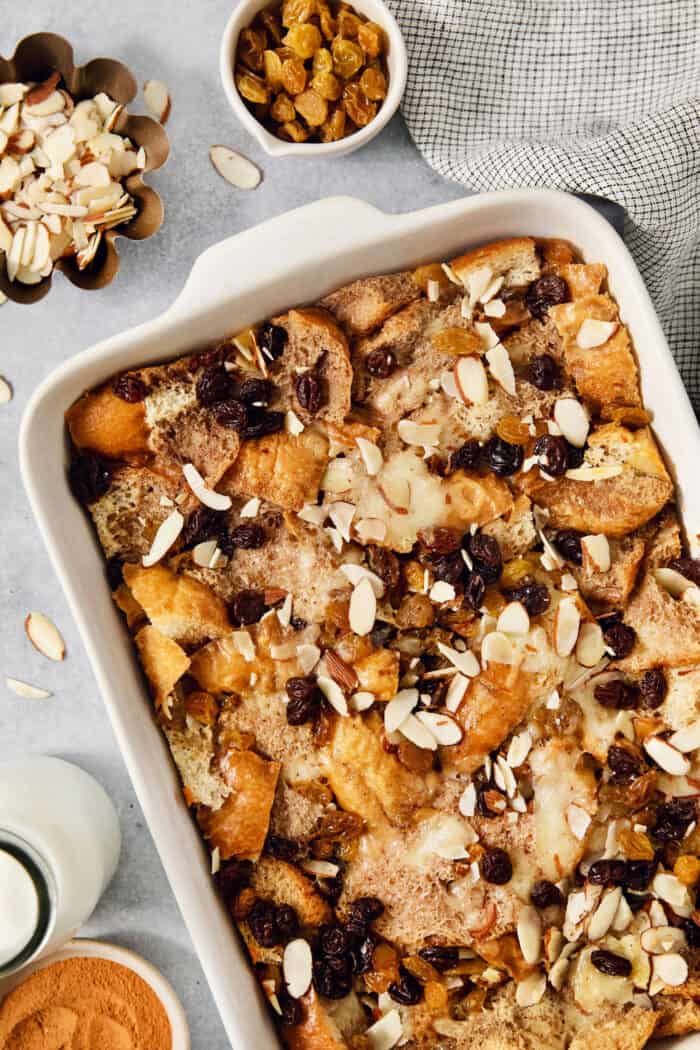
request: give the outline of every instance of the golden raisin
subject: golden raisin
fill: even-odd
[[[535,569],[539,567],[538,559],[526,556],[512,559],[504,564],[500,580],[501,589],[508,590],[515,588],[521,579],[529,575],[532,575]]]
[[[312,16],[316,13],[316,4],[315,0],[284,0],[282,7],[282,23],[287,29],[295,24],[308,22]]]
[[[356,42],[339,37],[335,37],[331,48],[335,72],[344,79],[348,80],[355,75],[364,63],[364,56],[361,48]]]
[[[321,819],[316,834],[316,838],[331,839],[352,839],[357,838],[363,834],[366,828],[364,818],[354,813],[341,810],[332,810],[324,815]]]
[[[283,62],[289,59],[297,60],[299,57],[295,51],[291,48],[283,45],[274,49],[282,62]]]
[[[263,68],[263,53],[266,46],[266,39],[264,30],[259,30],[249,27],[242,30],[239,37],[237,49],[237,58],[250,69],[256,72],[261,72]]]
[[[527,425],[523,423],[516,416],[508,414],[500,419],[496,426],[496,434],[503,440],[511,444],[520,445],[526,445],[530,439],[530,433]]]
[[[317,50],[313,57],[312,66],[312,71],[315,76],[324,73],[332,73],[333,69],[333,60],[330,51],[326,48],[322,47]]]
[[[370,100],[377,101],[383,100],[386,96],[387,92],[387,85],[385,76],[381,71],[373,68],[366,68],[362,73],[360,79],[360,85],[364,93]]]
[[[264,51],[263,55],[264,69],[264,74],[266,82],[273,91],[278,90],[282,84],[282,62],[278,54],[274,51],[268,49]]]
[[[279,133],[281,137],[285,138],[298,143],[307,141],[309,137],[309,131],[302,126],[298,121],[294,120],[286,122],[280,126]]]
[[[401,965],[411,973],[424,984],[429,981],[437,981],[440,979],[438,971],[429,963],[418,955],[413,955],[402,958]]]
[[[650,413],[643,409],[635,406],[604,406],[601,411],[602,418],[633,428],[645,426],[651,422],[652,417]]]
[[[235,80],[237,88],[242,97],[253,103],[259,103],[266,104],[269,100],[269,92],[267,86],[263,80],[254,74],[242,69],[237,72]]]
[[[280,44],[282,39],[282,27],[279,19],[276,13],[269,9],[264,9],[259,16],[260,21],[272,40],[276,44]]]
[[[366,985],[369,990],[378,994],[387,991],[390,985],[399,981],[399,974],[398,954],[392,946],[385,942],[381,942],[375,949],[373,956],[372,969],[364,975]]]
[[[633,860],[654,860],[655,852],[651,842],[645,833],[625,828],[620,831],[618,835],[618,842],[624,853],[627,858]]]
[[[432,336],[432,346],[440,352],[460,356],[480,354],[483,348],[481,340],[476,332],[472,329],[448,327]]]
[[[436,981],[431,980],[426,983],[424,987],[424,997],[426,1006],[431,1013],[437,1016],[441,1015],[446,1011],[448,1002],[448,995],[447,990],[444,984]]]
[[[339,79],[333,73],[327,72],[317,74],[312,78],[311,87],[324,99],[330,101],[335,101],[339,98],[342,91],[342,85]]]
[[[700,876],[700,859],[694,856],[689,855],[679,856],[674,865],[673,870],[674,875],[686,886],[691,886],[695,884]]]
[[[218,705],[212,694],[202,691],[194,691],[189,693],[185,701],[185,709],[186,713],[197,721],[204,725],[211,726],[215,724],[218,713]]]
[[[306,85],[307,72],[300,57],[296,57],[282,62],[282,83],[288,94],[294,96],[302,92]]]
[[[369,57],[374,58],[378,57],[384,49],[384,34],[382,28],[377,24],[372,22],[360,23],[357,36],[358,41],[363,50]]]
[[[433,756],[432,752],[426,749],[418,747],[407,739],[402,737],[398,745],[397,756],[402,765],[413,772],[423,776],[429,772],[433,767]]]
[[[424,628],[430,626],[434,622],[435,610],[430,598],[425,594],[416,593],[404,595],[399,608],[396,613],[396,624],[402,629]]]
[[[316,127],[322,125],[328,117],[328,107],[326,99],[321,96],[316,90],[310,88],[295,97],[295,107],[297,111],[311,127]]]
[[[347,114],[354,123],[360,127],[368,125],[376,114],[376,104],[367,99],[359,84],[354,82],[346,85],[343,91],[343,105]]]
[[[321,46],[322,40],[320,31],[314,24],[300,24],[291,27],[284,38],[283,43],[291,48],[304,60],[312,58],[314,54]]]
[[[276,122],[281,124],[295,120],[296,112],[293,101],[286,93],[281,92],[274,100],[270,108],[270,115]]]
[[[345,133],[346,117],[345,111],[341,107],[337,107],[326,122],[320,129],[320,137],[322,142],[330,142],[337,141],[343,138]]]
[[[318,14],[321,31],[325,39],[329,41],[333,39],[337,32],[337,23],[331,12],[329,6],[321,0],[318,0]]]
[[[343,10],[339,12],[337,20],[337,31],[340,36],[347,39],[357,39],[361,22],[357,15],[347,10]]]

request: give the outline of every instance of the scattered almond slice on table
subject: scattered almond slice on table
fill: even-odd
[[[210,160],[215,169],[225,180],[238,189],[250,190],[254,189],[260,184],[262,177],[260,170],[254,163],[241,154],[223,145],[213,145],[209,151]]]
[[[13,393],[10,385],[4,377],[0,376],[0,404],[8,404],[12,399]]]
[[[143,92],[144,100],[149,111],[163,126],[166,123],[171,111],[171,98],[167,86],[161,81],[153,79],[145,82],[143,88]]]
[[[27,699],[46,699],[52,696],[51,692],[42,688],[32,685],[21,680],[10,677],[6,677],[5,682],[7,687],[18,696]]]
[[[32,612],[25,618],[25,630],[29,639],[37,650],[48,658],[58,662],[63,661],[65,654],[65,645],[61,635],[56,627],[50,619],[40,612]]]

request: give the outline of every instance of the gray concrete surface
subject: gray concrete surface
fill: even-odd
[[[95,293],[79,292],[59,275],[50,294],[42,303],[27,308],[8,303],[0,309],[0,371],[14,386],[14,401],[0,409],[0,644],[3,673],[44,685],[56,694],[50,701],[16,699],[0,682],[0,758],[27,752],[54,753],[75,761],[100,778],[119,808],[125,843],[118,874],[83,933],[116,941],[144,954],[169,977],[181,997],[191,1025],[193,1050],[224,1050],[229,1044],[127,776],[84,651],[32,519],[19,477],[15,442],[24,404],[39,381],[63,360],[100,339],[161,313],[177,296],[196,257],[212,243],[295,206],[338,193],[357,195],[388,211],[404,211],[460,197],[464,191],[434,174],[419,156],[400,117],[396,117],[378,139],[350,157],[322,162],[291,159],[271,161],[237,123],[227,104],[217,76],[220,35],[232,8],[232,0],[121,0],[118,4],[97,0],[89,4],[36,0],[32,5],[4,3],[0,27],[0,53],[8,57],[21,37],[47,28],[71,39],[79,64],[101,54],[123,59],[141,83],[148,78],[162,78],[172,90],[173,108],[168,127],[173,150],[167,166],[150,179],[165,201],[166,221],[159,235],[141,245],[119,241],[123,269],[109,289]],[[242,150],[262,166],[265,182],[253,193],[237,193],[214,173],[208,158],[208,146],[220,142]],[[32,649],[23,632],[23,618],[33,608],[52,616],[63,632],[69,649],[64,665],[53,665]]]

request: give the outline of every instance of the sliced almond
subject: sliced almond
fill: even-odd
[[[195,545],[192,550],[192,557],[194,562],[201,567],[208,568],[217,549],[218,543],[217,539],[213,539],[203,541]]]
[[[521,980],[516,987],[516,1001],[519,1006],[525,1008],[535,1005],[541,1001],[544,995],[546,988],[547,978],[544,973],[535,973]]]
[[[586,318],[581,325],[578,331],[576,339],[578,346],[582,349],[589,349],[598,347],[604,345],[612,336],[619,327],[618,322],[611,322],[590,318]]]
[[[571,654],[576,644],[579,631],[581,618],[579,609],[575,599],[567,597],[562,599],[556,609],[554,625],[554,636],[555,650],[560,657],[565,657]]]
[[[322,878],[334,878],[339,872],[339,866],[326,860],[311,859],[300,862],[300,867],[309,874]]]
[[[63,660],[65,655],[65,645],[60,633],[52,621],[41,612],[32,612],[25,618],[25,630],[29,639],[37,650],[49,659],[59,662]]]
[[[643,747],[654,761],[666,772],[672,775],[681,776],[686,774],[690,768],[690,762],[684,755],[668,742],[656,736],[649,736],[644,740]]]
[[[609,541],[605,535],[600,534],[582,536],[581,543],[585,570],[596,572],[608,572],[611,566],[611,557]]]
[[[387,733],[395,732],[417,705],[419,698],[418,690],[414,688],[408,688],[401,691],[387,703],[384,712],[384,725]]]
[[[324,661],[329,675],[340,687],[344,691],[356,690],[358,683],[357,675],[353,668],[348,664],[333,650],[329,648],[324,655]]]
[[[428,729],[435,738],[440,746],[451,746],[457,744],[462,738],[463,733],[461,727],[452,718],[445,714],[429,711],[418,711],[416,716]]]
[[[349,609],[349,623],[352,631],[359,636],[366,636],[372,631],[376,618],[377,604],[374,590],[371,581],[365,577],[354,587],[350,600]]]
[[[404,720],[398,728],[399,732],[418,747],[424,750],[437,750],[438,743],[435,737],[429,729],[414,714],[409,714]]]
[[[62,112],[66,107],[66,101],[64,96],[61,91],[53,90],[38,102],[31,104],[29,103],[30,93],[25,100],[23,111],[23,116],[44,117],[48,117]]]
[[[605,892],[596,910],[590,918],[587,931],[589,941],[599,941],[610,929],[616,916],[622,895],[621,887],[616,887]]]
[[[587,668],[592,668],[602,659],[606,652],[606,646],[601,627],[596,623],[586,622],[581,625],[576,644],[576,659],[578,663]]]
[[[430,278],[427,282],[427,297],[430,302],[438,302],[440,297],[440,282]]]
[[[0,376],[0,404],[8,404],[12,399],[13,394],[11,386],[4,377]]]
[[[688,889],[675,875],[665,872],[658,872],[652,882],[652,889],[655,895],[668,904],[680,917],[689,917],[693,910],[693,902]]]
[[[52,696],[50,692],[41,688],[11,677],[6,677],[5,683],[8,688],[17,695],[26,699],[46,699]]]
[[[261,504],[261,500],[257,497],[253,497],[245,503],[240,510],[239,515],[242,518],[255,518],[259,512]]]
[[[388,477],[384,477],[378,487],[380,493],[389,507],[397,513],[402,514],[406,514],[410,506],[411,492],[410,485],[408,479],[393,475]]]
[[[301,998],[309,989],[312,977],[312,953],[308,942],[302,938],[296,938],[286,945],[283,953],[282,968],[283,974],[289,995],[295,999]]]
[[[506,304],[502,299],[498,298],[497,299],[493,299],[484,305],[483,311],[486,316],[492,318],[500,318],[504,316],[506,312]]]
[[[387,529],[386,523],[380,519],[376,518],[364,518],[356,522],[354,528],[355,534],[357,538],[362,544],[377,543],[382,543],[386,537]]]
[[[475,815],[477,800],[477,795],[475,786],[471,781],[465,789],[460,798],[458,806],[460,813],[467,817],[472,817]]]
[[[260,184],[262,177],[260,169],[245,156],[223,145],[215,145],[210,148],[209,153],[210,159],[216,171],[231,185],[242,190],[253,190]]]
[[[640,942],[643,950],[652,955],[658,955],[680,951],[686,948],[686,939],[682,929],[666,925],[661,925],[644,930],[640,936]]]
[[[669,739],[669,744],[683,754],[692,752],[700,748],[700,720],[692,723],[683,729],[676,731]]]
[[[385,585],[379,576],[363,566],[352,563],[346,563],[340,566],[340,570],[353,586],[357,586],[361,580],[365,579],[369,581],[377,598],[382,598],[385,591]]]
[[[572,469],[566,471],[565,477],[577,481],[590,483],[598,481],[607,480],[620,475],[623,467],[619,464],[611,464],[604,466],[596,467],[584,466]]]
[[[445,707],[449,712],[454,713],[457,711],[469,687],[469,678],[458,672],[452,676],[445,697]]]
[[[572,802],[567,808],[566,813],[567,822],[574,837],[580,840],[584,839],[591,823],[591,817],[583,808]]]
[[[232,499],[227,495],[218,493],[207,487],[197,468],[191,463],[187,463],[182,467],[183,474],[189,487],[202,504],[216,511],[224,511],[230,509],[232,505]]]
[[[438,642],[438,651],[455,667],[464,675],[470,678],[479,674],[480,668],[479,662],[473,652],[469,650],[462,652],[448,646],[442,642]]]
[[[500,614],[497,621],[496,630],[505,634],[520,635],[527,635],[530,627],[530,618],[524,606],[518,601],[513,601],[508,604]]]
[[[456,592],[454,586],[446,581],[442,580],[438,580],[432,586],[429,592],[430,600],[436,603],[442,603],[455,600]]]
[[[171,108],[171,100],[169,92],[165,84],[158,80],[148,80],[144,83],[143,91],[144,100],[149,111],[160,124],[165,124],[169,116]]]
[[[316,645],[309,643],[303,643],[298,645],[296,651],[299,664],[303,674],[309,674],[320,660],[321,655],[321,651]]]
[[[471,305],[475,305],[481,298],[493,280],[493,270],[487,266],[474,269],[469,275],[467,280],[469,295],[469,300]]]
[[[519,945],[526,963],[532,965],[538,962],[541,953],[542,937],[542,924],[538,911],[533,907],[528,905],[521,908],[517,923],[516,931]]]
[[[574,398],[559,398],[554,404],[554,419],[566,439],[573,445],[580,448],[584,446],[589,433],[590,421],[584,406]]]
[[[654,976],[664,984],[671,987],[678,987],[684,984],[688,978],[688,964],[684,957],[677,953],[670,953],[653,957],[653,968]]]
[[[375,701],[375,697],[373,693],[366,691],[358,691],[350,697],[349,705],[352,710],[356,712],[362,712],[371,708]]]
[[[489,370],[492,376],[509,395],[514,396],[516,392],[515,377],[511,361],[507,350],[500,342],[496,346],[486,352],[485,356],[489,365]]]
[[[380,473],[383,465],[383,456],[380,448],[373,442],[359,436],[356,441],[359,451],[368,474],[371,476],[375,476]]]
[[[491,350],[499,344],[499,337],[489,323],[485,322],[475,322],[474,326],[481,340],[485,350]]]
[[[332,678],[321,675],[317,677],[317,684],[328,701],[335,710],[342,716],[348,716],[348,711],[347,702],[343,691],[340,687]]]
[[[441,426],[440,424],[421,424],[407,419],[403,419],[398,422],[397,431],[399,436],[406,444],[427,447],[433,447],[438,445],[439,441]]]
[[[676,598],[681,597],[686,590],[693,585],[692,582],[676,570],[666,567],[661,567],[654,570],[654,576],[658,584],[672,596]]]
[[[28,90],[27,85],[18,82],[0,83],[0,107],[9,107],[23,100]]]
[[[454,367],[453,373],[459,397],[466,406],[487,404],[489,398],[488,379],[486,371],[480,358],[472,356],[468,357],[460,357]]]
[[[531,749],[533,741],[532,736],[529,730],[525,729],[511,739],[506,758],[506,760],[509,766],[516,769],[523,765]]]
[[[511,665],[516,661],[516,651],[510,638],[505,634],[496,630],[486,635],[482,642],[481,651],[481,658],[484,665],[492,664]]]
[[[379,1019],[366,1030],[365,1036],[369,1043],[370,1050],[392,1050],[403,1037],[403,1028],[399,1012],[395,1007]]]
[[[25,106],[34,106],[44,101],[52,95],[58,86],[62,75],[58,72],[54,72],[44,81],[37,84],[24,95]]]
[[[177,539],[184,525],[184,516],[177,510],[173,510],[169,516],[165,519],[158,529],[152,543],[149,553],[143,556],[142,563],[144,567],[150,567],[156,564],[170,549]]]
[[[355,508],[353,504],[343,501],[336,501],[328,506],[328,516],[346,543],[350,541],[350,528],[355,512]]]

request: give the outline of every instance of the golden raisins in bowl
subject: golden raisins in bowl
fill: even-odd
[[[273,134],[287,141],[328,143],[337,141],[368,125],[375,117],[388,92],[387,39],[382,27],[368,20],[343,0],[283,0],[259,12],[252,24],[241,31],[236,48],[235,83],[240,95],[253,115]]]

